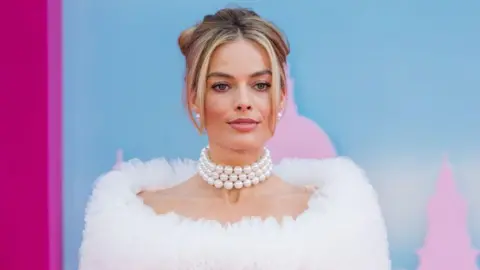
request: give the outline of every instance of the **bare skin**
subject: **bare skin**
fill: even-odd
[[[239,222],[243,217],[259,217],[263,219],[270,217],[274,217],[280,222],[283,216],[289,216],[295,218],[306,210],[308,206],[308,202],[312,194],[313,190],[309,188],[296,186],[286,183],[277,176],[273,176],[263,184],[251,189],[226,191],[225,189],[220,190],[213,188],[197,175],[181,184],[171,188],[162,190],[141,192],[139,195],[147,206],[151,207],[159,215],[173,212],[179,215],[195,220],[202,219],[215,220],[223,224]]]
[[[201,117],[205,120],[205,126],[209,139],[210,157],[216,164],[227,164],[231,166],[242,166],[254,163],[263,153],[263,147],[273,134],[270,123],[272,108],[270,95],[274,94],[272,87],[272,74],[269,56],[263,48],[251,42],[240,40],[225,44],[216,49],[211,58],[206,84],[205,111]],[[309,188],[292,185],[273,175],[263,183],[255,186],[238,190],[217,189],[209,185],[198,175],[194,176],[181,184],[167,189],[155,191],[144,191],[137,195],[143,199],[144,203],[160,215],[172,212],[185,217],[196,220],[200,219],[215,220],[223,224],[239,222],[243,217],[275,218],[280,221],[285,216],[295,218],[306,210],[313,191]],[[259,122],[254,130],[247,132],[240,132],[227,123],[237,118],[249,118]],[[282,107],[286,93],[282,90],[281,103],[275,105]],[[196,110],[195,98],[192,96],[192,106]]]

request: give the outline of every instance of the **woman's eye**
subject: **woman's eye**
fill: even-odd
[[[227,84],[219,83],[220,84],[215,84],[211,87],[215,90],[218,91],[224,91],[228,90],[228,86],[229,87]]]
[[[256,89],[260,91],[264,91],[268,90],[271,86],[269,83],[258,83],[255,85],[255,89]]]

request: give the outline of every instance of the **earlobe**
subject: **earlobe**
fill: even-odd
[[[190,108],[193,114],[198,114],[199,112],[198,106],[195,103],[191,98],[190,104]]]
[[[193,117],[194,122],[195,120],[195,124],[198,130],[199,129],[200,129],[202,125],[202,121],[201,116],[202,118],[201,114],[200,114],[197,106],[193,104],[191,104],[191,113]]]
[[[193,115],[195,118],[195,119],[199,120],[200,118],[200,114],[197,106],[195,105],[191,105],[191,111]]]
[[[282,118],[283,114],[283,110],[282,109],[279,113],[278,111],[277,117],[277,121],[278,121]]]

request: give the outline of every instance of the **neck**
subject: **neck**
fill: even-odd
[[[209,183],[210,190],[222,198],[229,203],[233,203],[238,202],[241,198],[248,197],[248,194],[252,193],[255,186],[266,180],[271,174],[271,159],[264,156],[264,154],[269,155],[263,147],[259,149],[241,151],[223,147],[212,143],[208,148],[208,152],[203,152],[199,162],[203,162],[208,159],[211,163],[208,166],[208,161],[201,166],[199,170],[199,176],[205,181]],[[211,185],[217,187],[217,189],[211,189]],[[216,172],[215,165],[219,166]]]
[[[212,161],[213,162],[219,165],[240,166],[250,165],[258,160],[262,156],[264,152],[264,147],[250,150],[235,150],[230,148],[226,148],[212,143],[209,147],[209,156]]]

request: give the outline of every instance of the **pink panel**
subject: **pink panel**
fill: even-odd
[[[2,2],[0,21],[2,28],[2,41],[0,45],[0,57],[2,64],[0,68],[0,109],[1,137],[0,178],[2,185],[0,199],[1,210],[0,235],[0,269],[25,270],[61,269],[61,128],[60,124],[61,116],[61,9],[60,0],[16,0]]]

